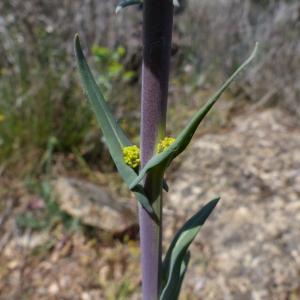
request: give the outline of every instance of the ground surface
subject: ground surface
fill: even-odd
[[[200,299],[300,299],[300,239],[300,131],[296,129],[288,116],[277,110],[269,110],[263,112],[244,115],[235,119],[231,130],[221,134],[207,135],[196,141],[186,155],[186,159],[175,175],[175,181],[167,203],[171,224],[174,219],[178,225],[178,215],[184,217],[193,213],[200,205],[218,195],[222,197],[221,202],[199,236],[197,245],[193,247],[193,259],[187,282],[193,286],[194,293]],[[176,217],[172,216],[176,211]]]
[[[220,195],[222,199],[215,211],[204,227],[192,248],[192,258],[189,271],[185,281],[182,299],[247,300],[269,299],[273,300],[300,299],[300,129],[289,115],[274,108],[260,112],[251,112],[233,119],[231,127],[216,134],[207,134],[195,140],[184,155],[184,159],[179,169],[173,174],[170,182],[171,189],[165,201],[165,235],[168,241],[175,229],[200,206],[215,196]],[[37,203],[34,194],[27,195],[22,184],[9,182],[1,179],[0,202],[0,300],[27,299],[68,299],[72,300],[117,299],[140,299],[139,292],[140,287],[138,242],[133,233],[132,240],[121,242],[119,236],[113,238],[102,232],[88,228],[71,231],[65,230],[59,222],[48,229],[38,233],[31,230],[21,231],[17,225],[15,217],[32,203]]]

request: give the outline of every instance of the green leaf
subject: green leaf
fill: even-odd
[[[245,67],[249,65],[254,58],[256,54],[258,45],[256,44],[255,48],[249,57],[232,75],[220,88],[207,102],[194,116],[183,131],[179,134],[174,143],[171,144],[167,149],[160,153],[152,157],[140,172],[137,178],[131,183],[130,188],[134,188],[143,178],[146,174],[148,172],[155,167],[159,167],[163,169],[166,169],[174,158],[175,158],[186,149],[199,125],[204,118],[223,93],[227,88],[234,80],[241,71],[245,69]]]
[[[134,5],[138,5],[143,3],[143,1],[141,0],[121,0],[116,8],[116,13],[121,12],[119,11],[128,6]]]
[[[105,138],[109,151],[120,174],[128,186],[133,181],[137,178],[137,175],[132,168],[125,164],[122,151],[123,147],[132,145],[131,143],[111,113],[107,104],[90,70],[83,53],[81,47],[78,35],[75,35],[75,50],[77,62],[83,85],[88,97],[90,103],[95,113],[98,122]],[[133,190],[138,200],[148,213],[153,215],[154,211],[148,199],[145,194],[142,186],[138,185]]]
[[[183,260],[181,264],[180,270],[180,274],[179,279],[177,283],[173,288],[172,295],[172,300],[176,300],[180,298],[179,297],[183,281],[187,270],[190,259],[190,251],[187,251]]]
[[[220,198],[216,198],[208,203],[204,207],[185,223],[183,227],[177,232],[168,250],[164,260],[163,265],[162,277],[165,284],[161,293],[160,300],[178,299],[179,294],[179,290],[174,288],[182,284],[183,277],[186,267],[184,267],[183,263],[190,245],[195,238],[201,227],[209,216],[217,204]]]

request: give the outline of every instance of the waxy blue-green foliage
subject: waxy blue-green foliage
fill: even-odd
[[[146,196],[143,185],[139,184],[147,173],[154,172],[153,174],[163,174],[174,158],[175,158],[186,149],[199,125],[204,118],[226,89],[243,69],[251,63],[257,51],[257,45],[249,57],[232,75],[195,115],[174,141],[165,149],[161,153],[155,154],[138,174],[127,164],[123,156],[123,149],[132,145],[126,135],[112,115],[107,104],[92,75],[81,48],[78,36],[76,34],[75,41],[75,49],[79,71],[86,92],[90,103],[96,115],[96,117],[105,138],[106,143],[120,175],[128,186],[134,193],[137,199],[140,203],[153,218],[157,218],[150,201]],[[188,248],[207,219],[219,201],[219,197],[208,203],[198,212],[188,220],[175,236],[168,250],[163,263],[162,274],[160,280],[162,283],[160,300],[174,300],[178,299],[184,276],[187,269],[189,258]],[[130,1],[132,5],[134,1],[124,0],[123,6]]]
[[[163,288],[161,294],[160,300],[168,300],[172,299],[176,300],[179,296],[180,289],[187,266],[189,258],[189,254],[188,249],[190,245],[195,238],[202,226],[213,210],[217,204],[220,198],[216,198],[208,203],[186,222],[182,228],[177,232],[168,250],[163,263],[162,277],[163,281]]]

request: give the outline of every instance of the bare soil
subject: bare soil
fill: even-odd
[[[182,299],[247,300],[269,299],[273,300],[300,299],[300,126],[286,113],[275,108],[261,111],[246,113],[233,119],[231,128],[215,134],[206,134],[200,138],[195,139],[184,155],[180,166],[171,177],[170,190],[165,200],[165,227],[166,247],[176,228],[180,226],[185,219],[216,195],[220,195],[222,199],[215,211],[203,228],[191,249],[192,257],[189,270],[183,288]],[[29,299],[33,300],[68,299],[72,300],[127,299],[140,299],[140,279],[138,237],[135,233],[112,236],[91,227],[80,227],[75,230],[66,230],[59,221],[45,231],[21,230],[17,223],[17,216],[30,209],[40,209],[39,206],[32,207],[32,203],[39,203],[38,196],[27,192],[22,183],[1,178],[0,189],[0,299],[7,300]]]

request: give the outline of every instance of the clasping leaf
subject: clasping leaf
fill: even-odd
[[[82,82],[90,103],[95,113],[98,122],[105,138],[106,143],[112,158],[117,168],[119,173],[127,185],[136,180],[137,175],[133,169],[127,165],[124,161],[122,149],[127,146],[132,145],[130,141],[113,116],[100,90],[97,85],[88,65],[82,51],[78,35],[75,35],[75,50],[79,72],[81,76]],[[137,199],[149,214],[153,215],[154,211],[149,201],[144,192],[142,185],[137,185],[132,189]]]
[[[169,165],[174,158],[184,151],[190,142],[196,130],[204,118],[226,89],[234,80],[241,71],[245,69],[245,67],[249,65],[254,58],[257,52],[258,44],[256,44],[253,51],[249,57],[232,75],[220,88],[207,102],[194,116],[183,131],[178,135],[175,142],[170,145],[166,150],[152,157],[140,172],[138,176],[130,185],[131,189],[135,187],[151,169],[158,167],[165,170]]]

